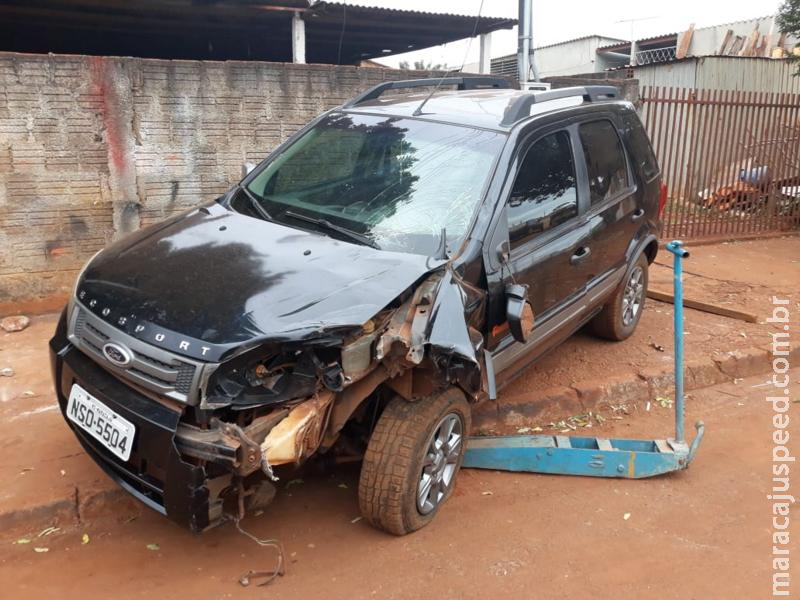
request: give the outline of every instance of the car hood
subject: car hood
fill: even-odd
[[[208,360],[218,360],[231,350],[249,342],[301,340],[323,336],[362,325],[428,272],[437,262],[420,255],[381,251],[242,215],[214,203],[134,234],[103,250],[87,266],[75,290],[80,304],[127,333],[185,355]]]

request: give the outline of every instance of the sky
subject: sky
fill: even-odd
[[[683,31],[693,22],[700,27],[765,16],[775,13],[782,0],[668,0],[660,2],[646,2],[630,0],[533,0],[533,26],[534,46],[545,45],[593,34],[631,39],[631,23],[622,20],[641,19],[633,23],[634,37],[641,38]],[[402,60],[441,63],[451,67],[477,62],[479,43],[475,39],[469,46],[466,40],[414,52],[378,59],[383,63],[395,67]],[[435,12],[477,15],[482,0],[356,0],[353,4]],[[516,29],[496,31],[492,37],[492,56],[496,57],[516,53],[517,36]],[[484,0],[482,16],[517,18],[518,0]]]

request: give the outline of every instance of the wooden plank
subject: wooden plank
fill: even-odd
[[[761,41],[756,50],[755,55],[759,57],[763,57],[767,56],[768,36],[765,35],[761,37]]]
[[[736,310],[721,306],[688,298],[683,298],[683,304],[685,307],[709,313],[736,319],[752,323],[758,323],[758,317],[754,314]],[[647,293],[647,297],[658,301],[674,304],[674,294],[658,290],[648,289]]]
[[[678,47],[676,51],[676,58],[679,59],[685,58],[688,54],[695,27],[693,22],[689,27],[681,36]]]
[[[737,35],[735,39],[728,52],[728,56],[737,56],[742,48],[744,44],[745,38]]]
[[[727,50],[728,46],[733,38],[733,30],[728,29],[722,43],[720,47],[719,54],[721,55],[725,55]]]
[[[748,38],[743,47],[739,55],[747,57],[754,55],[754,49],[757,43],[760,36],[758,25],[754,30]]]

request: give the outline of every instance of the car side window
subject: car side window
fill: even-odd
[[[643,175],[646,181],[650,181],[659,174],[659,167],[650,142],[642,124],[638,117],[633,113],[624,116],[623,121],[625,125],[625,134],[630,142],[631,154],[638,167],[640,167]]]
[[[507,215],[509,227],[509,240],[512,249],[521,245],[538,235],[563,223],[578,215],[577,189],[574,163],[569,134],[562,130],[540,139],[528,149],[516,178],[507,207]]]
[[[598,204],[630,187],[627,165],[623,148],[621,141],[614,125],[609,120],[600,120],[581,124],[579,130],[588,172],[591,205]]]

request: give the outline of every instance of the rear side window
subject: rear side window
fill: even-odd
[[[561,131],[549,135],[536,142],[527,152],[517,175],[507,207],[507,215],[509,226],[509,239],[512,248],[522,245],[536,236],[563,223],[576,216],[578,212],[576,180],[572,150],[568,133]]]
[[[629,142],[632,155],[633,163],[640,169],[645,180],[649,181],[659,174],[659,167],[649,139],[641,122],[635,114],[629,114],[624,116],[625,134]]]
[[[629,187],[628,169],[621,141],[613,124],[608,119],[581,124],[579,130],[588,172],[591,204],[595,205],[613,197]]]

